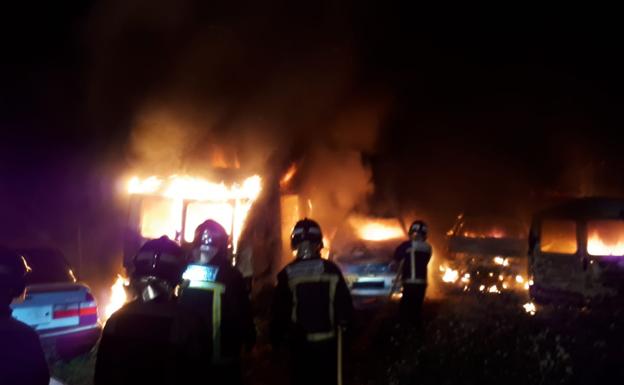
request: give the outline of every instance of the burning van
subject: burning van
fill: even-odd
[[[440,278],[447,289],[469,291],[474,290],[489,293],[500,293],[507,290],[525,290],[528,286],[528,281],[525,275],[526,269],[527,242],[528,224],[515,215],[482,215],[471,213],[459,215],[451,229],[447,233],[447,247],[446,260],[439,265]]]
[[[130,199],[129,226],[127,230],[124,254],[124,266],[128,267],[131,258],[146,240],[157,238],[164,235],[184,245],[192,241],[196,227],[207,219],[217,220],[226,230],[230,238],[232,254],[236,254],[243,227],[251,207],[261,192],[261,180],[259,176],[251,176],[239,183],[235,182],[228,184],[224,182],[217,183],[196,177],[174,175],[168,178],[150,177],[142,179],[136,177],[131,179],[128,185]]]
[[[534,217],[529,236],[529,271],[534,282],[530,289],[531,298],[539,302],[568,302],[579,303],[617,298],[622,299],[624,292],[624,199],[590,198],[581,198],[538,212]]]

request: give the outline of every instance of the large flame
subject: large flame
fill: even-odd
[[[115,282],[111,287],[109,303],[106,305],[104,313],[104,319],[107,320],[114,313],[118,310],[125,304],[127,300],[126,287],[129,281],[120,275],[117,275],[117,278]]]
[[[624,256],[624,239],[619,239],[610,242],[603,239],[600,236],[596,231],[588,238],[587,251],[590,255],[599,256]]]
[[[153,176],[143,179],[136,177],[132,178],[128,185],[128,193],[148,196],[152,199],[146,199],[141,208],[141,233],[146,237],[154,238],[163,235],[167,235],[171,238],[177,238],[182,230],[182,219],[185,218],[183,239],[190,242],[193,237],[195,228],[206,219],[213,219],[220,223],[232,238],[232,244],[235,252],[241,232],[251,207],[260,194],[261,190],[261,178],[256,175],[248,178],[241,184],[233,184],[229,186],[222,182],[216,183],[200,178],[188,176],[174,175],[166,179]],[[183,214],[185,202],[188,206],[185,217]]]
[[[350,224],[356,231],[360,239],[371,241],[381,241],[401,238],[405,236],[405,232],[397,220],[390,219],[372,218],[354,216],[349,219]]]

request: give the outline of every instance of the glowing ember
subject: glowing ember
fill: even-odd
[[[508,259],[500,257],[495,257],[493,260],[495,264],[503,266],[509,266],[509,262]]]
[[[537,310],[535,304],[531,302],[527,302],[529,303],[524,304],[523,307],[526,312],[531,315],[535,315]]]
[[[444,273],[442,277],[443,282],[450,283],[455,283],[458,281],[459,277],[459,273],[458,271],[444,266],[440,266],[440,270]]]
[[[187,176],[174,175],[165,180],[154,176],[149,177],[141,180],[137,177],[132,178],[128,185],[128,193],[146,196],[141,207],[141,234],[146,237],[153,238],[166,235],[173,239],[178,239],[183,227],[185,230],[183,236],[185,241],[191,241],[193,237],[195,228],[206,219],[213,219],[221,224],[232,238],[233,251],[236,252],[237,244],[250,209],[262,190],[260,177],[256,175],[248,178],[241,184],[234,184],[227,186],[223,183],[215,183],[204,179]],[[185,202],[188,204],[184,215]],[[187,222],[182,223],[183,216]]]
[[[396,301],[400,300],[403,297],[402,292],[393,292],[391,295],[391,300]]]
[[[479,291],[484,291],[485,289],[485,285],[480,285],[479,287]]]
[[[405,233],[399,222],[393,219],[385,219],[358,217],[354,216],[349,219],[350,225],[356,230],[359,237],[364,240],[373,241],[380,241],[396,239],[404,237]]]
[[[483,233],[471,231],[466,231],[462,233],[463,237],[470,238],[494,238],[498,239],[503,238],[505,237],[505,233],[501,230],[495,228],[488,232]],[[449,235],[453,235],[452,231],[451,230]]]
[[[526,281],[524,279],[521,275],[517,275],[515,278],[515,279],[518,284],[522,284]]]
[[[499,294],[501,293],[496,285],[492,285],[488,290],[489,293],[495,293]]]
[[[467,273],[466,274],[465,273],[461,279],[462,283],[469,283],[470,281],[470,275],[471,274]]]
[[[106,321],[109,317],[118,310],[125,304],[127,300],[127,296],[125,288],[128,284],[128,280],[121,276],[122,275],[117,275],[117,278],[111,289],[110,299],[108,304],[105,308],[104,316]]]

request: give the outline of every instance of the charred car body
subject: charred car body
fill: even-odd
[[[624,295],[624,199],[582,198],[541,211],[534,216],[529,236],[529,271],[534,282],[530,289],[530,296],[538,302],[566,302],[581,303],[615,299],[621,300]]]
[[[528,225],[516,216],[460,214],[452,228],[447,234],[447,260],[440,265],[440,277],[447,289],[474,290],[493,292],[497,293],[507,290],[524,288],[527,284],[527,280],[525,276],[526,268],[527,242]]]

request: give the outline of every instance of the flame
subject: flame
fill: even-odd
[[[287,187],[290,182],[293,178],[297,171],[297,166],[294,162],[289,168],[280,181],[280,187],[283,188]]]
[[[494,293],[499,294],[501,293],[497,286],[496,285],[492,285],[488,290],[488,293]]]
[[[109,317],[118,310],[125,304],[127,300],[127,296],[125,288],[129,283],[127,279],[118,274],[115,283],[111,287],[110,299],[108,304],[106,305],[104,313],[106,321]]]
[[[327,260],[329,259],[330,243],[329,239],[325,237],[323,237],[323,248],[321,251],[321,256],[322,258]]]
[[[529,302],[525,304],[524,303],[523,307],[526,312],[532,316],[535,315],[537,310],[535,304],[531,302]]]
[[[593,232],[589,238],[588,237],[587,251],[590,255],[599,256],[624,256],[624,233],[621,238],[617,240],[612,242],[608,242],[602,239],[597,232]]]
[[[482,285],[478,288],[480,292],[500,294],[504,291],[510,290],[514,291],[519,290],[528,290],[532,282],[521,275],[510,275],[503,273],[496,275],[492,272],[485,274],[491,278],[498,279],[496,280],[500,283],[496,285],[487,284],[491,286]],[[439,268],[441,275],[442,282],[452,285],[458,284],[456,285],[466,291],[470,290],[469,285],[472,277],[470,273],[464,272],[460,270],[456,270],[445,265],[440,265]]]
[[[354,228],[361,239],[371,241],[380,241],[396,239],[404,237],[405,233],[399,222],[396,220],[390,219],[370,218],[353,216],[349,219],[350,225]]]
[[[443,272],[442,281],[448,283],[455,283],[458,281],[459,277],[459,272],[456,270],[449,268],[445,266],[440,266],[440,270]],[[463,277],[462,280],[463,282]]]
[[[494,263],[498,265],[505,266],[505,267],[509,266],[509,262],[507,258],[499,257],[495,257],[493,260]]]
[[[182,221],[185,202],[188,202],[185,227],[184,240],[191,241],[193,237],[195,228],[206,219],[213,219],[220,223],[232,238],[234,253],[244,224],[252,205],[258,197],[262,189],[260,177],[256,175],[248,178],[241,184],[233,184],[227,187],[224,182],[216,183],[204,179],[188,176],[174,175],[165,180],[155,176],[142,179],[135,177],[129,180],[128,189],[129,194],[150,196],[155,198],[143,201],[141,216],[141,232],[143,236],[153,238],[166,235],[173,239],[177,239],[182,229]]]

